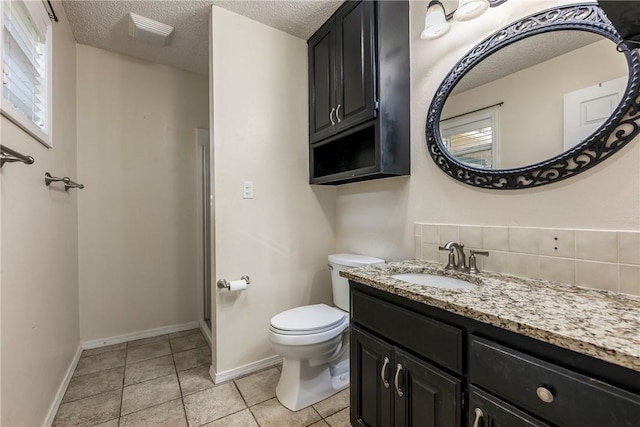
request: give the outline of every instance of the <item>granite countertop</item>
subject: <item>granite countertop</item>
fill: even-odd
[[[473,275],[462,272],[447,270],[441,265],[433,262],[411,260],[350,269],[340,272],[341,276],[365,285],[517,333],[640,372],[640,298],[624,294],[546,281],[522,278],[503,274],[483,272]],[[471,289],[446,289],[416,285],[395,279],[390,276],[403,273],[429,273],[463,279],[478,285]]]

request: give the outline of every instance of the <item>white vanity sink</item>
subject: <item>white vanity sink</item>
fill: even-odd
[[[423,273],[408,273],[404,274],[398,274],[390,276],[395,279],[422,286],[427,286],[448,289],[468,289],[476,287],[475,284],[462,280],[454,278]]]

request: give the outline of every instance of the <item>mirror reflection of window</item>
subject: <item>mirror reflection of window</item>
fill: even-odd
[[[602,100],[602,94],[595,94],[587,99],[598,102],[574,102],[576,113],[573,118],[565,119],[564,104],[564,94],[607,82],[621,77],[623,92],[628,81],[628,66],[625,56],[616,50],[615,43],[601,35],[577,30],[565,30],[539,34],[520,40],[493,53],[474,66],[453,88],[444,105],[441,115],[443,119],[450,118],[500,102],[505,102],[500,111],[501,118],[500,125],[501,149],[498,157],[494,156],[492,169],[512,169],[534,164],[553,158],[583,141],[597,130],[618,106],[621,98]],[[565,136],[564,130],[569,128],[567,120],[573,121],[571,127],[579,127],[582,133]],[[602,111],[605,103],[609,111]],[[484,167],[476,164],[469,165],[479,168]]]
[[[473,167],[483,169],[491,169],[497,167],[498,139],[498,109],[494,108],[472,113],[465,114],[440,121],[440,128],[441,136],[445,146],[455,159],[464,164]]]

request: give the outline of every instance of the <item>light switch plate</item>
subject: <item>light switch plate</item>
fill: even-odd
[[[244,181],[243,184],[243,199],[252,199],[254,198],[253,187],[253,181]]]

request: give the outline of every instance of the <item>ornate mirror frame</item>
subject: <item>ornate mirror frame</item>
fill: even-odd
[[[429,108],[426,123],[426,138],[428,151],[435,162],[446,174],[459,181],[476,187],[505,190],[531,188],[563,180],[585,171],[608,158],[627,144],[640,132],[639,65],[639,55],[635,49],[624,49],[629,69],[629,78],[624,98],[609,119],[593,134],[570,150],[552,158],[532,165],[513,169],[491,170],[480,169],[463,164],[454,158],[443,145],[439,125],[444,103],[455,86],[472,68],[493,53],[521,39],[545,32],[565,30],[580,30],[599,34],[611,40],[619,47],[623,41],[598,4],[576,4],[546,10],[526,17],[496,32],[478,44],[454,66],[438,89]]]

